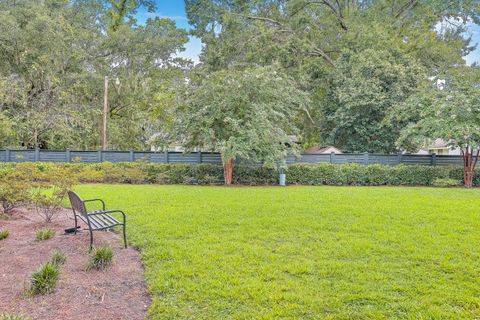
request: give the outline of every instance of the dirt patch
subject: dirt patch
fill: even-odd
[[[88,261],[89,235],[86,229],[75,235],[64,235],[64,229],[73,226],[73,217],[70,211],[65,211],[51,223],[45,225],[35,213],[21,208],[8,219],[0,219],[0,229],[10,230],[10,237],[0,241],[0,313],[6,312],[24,315],[36,319],[132,319],[145,319],[150,302],[143,276],[144,272],[137,251],[131,248],[123,249],[121,237],[113,232],[94,231],[95,244],[108,244],[115,252],[113,265],[105,271],[86,271],[85,267]],[[66,254],[67,260],[61,270],[61,276],[55,292],[42,296],[29,296],[24,293],[29,285],[29,277],[39,266],[50,259],[52,251],[56,249]],[[57,234],[51,239],[43,241],[35,241],[35,231],[44,227],[53,228]]]

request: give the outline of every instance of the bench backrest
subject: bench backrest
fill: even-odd
[[[80,214],[86,216],[87,214],[87,210],[85,205],[83,201],[78,195],[78,194],[73,191],[70,191],[69,189],[68,194],[72,208],[72,209],[74,212],[74,214]]]

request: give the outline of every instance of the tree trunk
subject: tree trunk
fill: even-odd
[[[224,177],[225,185],[229,186],[232,184],[233,172],[233,159],[228,159],[230,160],[225,161],[223,165],[224,171]]]
[[[463,149],[462,151],[463,161],[463,170],[464,186],[467,188],[472,188],[473,184],[473,178],[475,174],[475,169],[477,164],[480,151],[480,149],[479,148],[474,156],[474,152],[473,148],[469,148],[468,144],[464,151]]]

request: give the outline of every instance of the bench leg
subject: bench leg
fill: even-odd
[[[78,224],[77,222],[77,218],[76,214],[74,214],[75,226],[74,235],[78,234],[77,233]]]
[[[124,247],[127,248],[126,232],[126,225],[124,222],[123,229],[123,233],[124,243]]]
[[[93,232],[91,228],[89,228],[90,236],[90,250],[89,250],[90,252],[93,248]]]

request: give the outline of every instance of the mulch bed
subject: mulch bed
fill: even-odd
[[[98,231],[94,233],[94,244],[107,244],[115,251],[113,263],[106,271],[86,271],[89,246],[89,235],[86,229],[75,235],[65,235],[63,229],[74,226],[73,217],[70,211],[62,212],[53,222],[45,224],[35,212],[24,209],[18,209],[7,220],[0,216],[0,230],[6,229],[10,231],[10,237],[0,241],[0,313],[5,312],[23,315],[35,319],[132,319],[145,319],[150,302],[144,278],[144,271],[139,258],[139,252],[132,248],[123,249],[121,237],[115,233]],[[25,293],[29,285],[30,275],[51,257],[51,252],[56,249],[66,254],[67,260],[61,270],[60,279],[54,292],[48,295],[30,296]],[[53,238],[43,241],[35,241],[35,231],[46,227],[56,230],[56,234]]]

